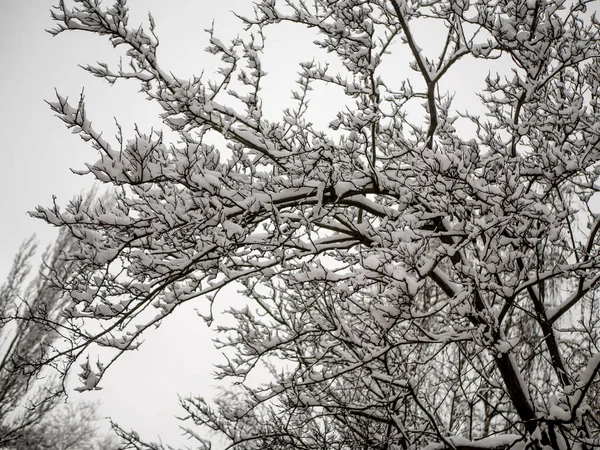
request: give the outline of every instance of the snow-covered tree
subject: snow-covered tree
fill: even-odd
[[[212,404],[196,397],[183,400],[191,435],[205,448],[207,427],[240,449],[429,449],[589,448],[600,446],[600,424],[597,373],[600,368],[598,288],[600,277],[599,219],[593,207],[600,167],[600,25],[589,11],[596,2],[532,0],[256,0],[254,16],[241,18],[240,37],[225,45],[211,29],[208,52],[221,57],[222,67],[215,80],[183,79],[161,64],[155,20],[150,16],[149,26],[129,25],[126,1],[76,0],[69,5],[61,1],[53,11],[55,34],[71,30],[107,36],[115,47],[126,48],[125,64],[87,66],[87,71],[112,83],[124,79],[139,81],[144,96],[161,106],[164,125],[179,138],[167,144],[166,133],[137,131],[128,139],[120,130],[113,142],[93,127],[82,100],[74,105],[58,94],[50,106],[64,122],[97,150],[100,158],[84,171],[115,189],[115,204],[39,207],[33,215],[68,229],[78,243],[70,255],[82,266],[71,280],[54,280],[72,299],[65,313],[83,328],[76,335],[71,359],[95,345],[115,348],[115,358],[140,344],[139,338],[184,302],[216,302],[223,287],[236,282],[251,302],[230,311],[235,325],[219,325],[228,360],[219,373],[240,383]],[[326,57],[301,64],[292,107],[277,122],[264,115],[262,98],[271,81],[260,63],[268,28],[288,23],[310,28],[319,35],[313,45],[328,52]],[[316,83],[345,94],[347,102],[322,126],[306,119],[311,89]],[[471,71],[475,63],[489,67],[475,104],[462,105],[445,80],[452,74]],[[95,389],[111,362],[94,363],[83,363],[82,389]],[[258,388],[247,377],[267,365],[271,378]],[[504,64],[501,74],[492,70],[494,59]],[[444,35],[438,49],[432,35]]]

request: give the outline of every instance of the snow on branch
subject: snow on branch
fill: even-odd
[[[77,243],[69,255],[81,267],[71,280],[53,280],[70,301],[65,314],[85,324],[72,346],[82,353],[95,344],[115,350],[113,360],[138,345],[143,336],[186,301],[210,305],[206,319],[221,332],[217,341],[228,360],[218,367],[217,377],[239,383],[213,405],[192,396],[184,400],[189,434],[205,449],[210,445],[193,426],[211,428],[236,448],[335,448],[440,449],[593,448],[600,438],[598,367],[600,257],[595,199],[600,162],[600,24],[584,10],[589,2],[512,1],[258,0],[252,16],[240,17],[240,36],[228,43],[219,39],[217,30],[209,29],[207,52],[220,58],[221,66],[212,80],[180,78],[161,64],[154,17],[147,27],[130,25],[126,1],[75,0],[70,6],[61,1],[53,11],[54,34],[73,31],[97,34],[126,49],[126,59],[115,69],[102,62],[84,69],[110,83],[139,81],[142,94],[162,108],[161,119],[175,141],[160,130],[143,131],[140,125],[129,139],[119,130],[115,144],[105,140],[86,115],[83,95],[76,107],[59,94],[50,106],[61,120],[100,154],[85,172],[114,189],[115,202],[40,206],[32,215],[68,230]],[[312,29],[318,36],[311,44],[326,52],[300,65],[293,109],[285,109],[277,121],[263,115],[263,100],[272,80],[262,64],[269,28],[292,25]],[[314,125],[307,117],[315,84],[343,93],[347,101],[334,116]],[[454,75],[468,72],[480,82],[476,105],[447,90]],[[241,288],[243,306],[229,310],[229,321],[213,316],[213,306],[227,285]],[[95,389],[111,363],[94,368],[84,362],[81,389]],[[506,66],[502,74],[489,69],[496,59]],[[249,381],[258,372],[266,381],[258,386]]]

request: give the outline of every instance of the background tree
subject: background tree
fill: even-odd
[[[102,430],[99,425],[99,418],[97,414],[99,404],[92,402],[73,399],[56,408],[35,428],[33,433],[21,444],[23,449],[32,450],[40,449],[61,450],[114,450],[118,448],[116,436],[109,433],[108,429]]]
[[[147,27],[129,27],[125,0],[104,6],[95,0],[77,0],[70,6],[61,1],[53,12],[56,34],[72,29],[107,36],[113,45],[126,47],[127,65],[85,67],[111,84],[121,79],[139,80],[144,94],[163,108],[162,120],[180,139],[167,146],[161,132],[136,132],[130,140],[119,131],[114,143],[92,128],[82,100],[74,107],[60,94],[51,106],[61,119],[100,153],[100,160],[88,166],[88,173],[116,188],[114,205],[71,203],[64,209],[39,207],[33,215],[68,229],[78,243],[69,256],[82,264],[72,279],[54,281],[72,300],[66,311],[71,320],[84,323],[67,355],[71,364],[93,344],[115,348],[116,357],[138,345],[140,336],[182,304],[204,296],[211,303],[224,286],[237,281],[252,303],[230,311],[236,325],[220,327],[229,357],[219,376],[236,378],[243,391],[231,391],[212,406],[195,397],[183,400],[190,424],[189,433],[205,448],[210,444],[191,424],[210,428],[238,448],[389,448],[466,449],[489,448],[592,448],[600,445],[596,376],[600,366],[596,288],[600,279],[599,220],[589,205],[600,169],[599,24],[586,10],[592,1],[498,0],[491,1],[315,0],[258,0],[254,16],[242,19],[246,33],[225,46],[211,30],[209,52],[222,58],[219,80],[181,79],[160,64],[154,18]],[[267,28],[285,22],[314,29],[320,35],[314,45],[326,50],[331,61],[309,61],[300,66],[295,108],[286,109],[280,121],[269,120],[262,112],[261,91],[268,81],[260,60]],[[467,61],[502,59],[510,76],[489,73],[478,96],[480,113],[458,111],[442,82]],[[306,121],[311,87],[315,82],[343,92],[349,101],[324,128]],[[83,363],[82,389],[94,389],[110,364],[93,364]],[[437,54],[417,38],[414,29],[424,25],[445,35]],[[264,363],[271,371],[271,380],[257,388],[247,380]],[[407,50],[413,76],[398,75]],[[133,433],[130,445],[145,448]],[[215,133],[227,143],[216,148]]]
[[[8,445],[2,448],[8,450],[116,450],[119,446],[116,435],[101,429],[97,415],[98,403],[72,399],[67,403],[56,405],[50,412],[45,415],[41,421],[14,440]]]
[[[64,305],[64,294],[50,283],[48,277],[53,275],[68,278],[72,264],[60,259],[60,253],[66,251],[72,241],[66,233],[62,233],[53,247],[48,249],[44,255],[40,273],[26,284],[31,268],[31,262],[37,248],[37,243],[33,237],[24,242],[15,256],[12,267],[0,292],[0,446],[4,446],[29,434],[56,405],[60,395],[60,383],[43,369],[41,362],[45,360],[52,345],[60,335],[57,326],[61,321],[61,312]]]
[[[54,351],[55,343],[59,346],[64,326],[62,312],[65,302],[63,292],[53,286],[51,278],[68,279],[74,271],[75,262],[63,258],[74,241],[68,233],[62,232],[55,243],[44,253],[38,274],[30,274],[32,260],[35,256],[38,245],[34,236],[24,242],[15,256],[10,272],[0,290],[0,448],[11,450],[115,450],[117,438],[107,432],[102,434],[98,427],[97,404],[78,401],[62,404],[64,387],[56,375],[42,364]]]

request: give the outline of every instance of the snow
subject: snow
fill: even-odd
[[[80,365],[81,369],[82,369],[79,375],[80,380],[82,384],[74,389],[80,392],[92,390],[101,390],[102,388],[97,385],[99,381],[101,374],[95,371],[91,366],[88,359],[86,362]]]
[[[369,256],[363,260],[363,266],[372,270],[380,270],[382,265],[382,261],[381,261],[379,256],[375,255],[371,255]]]
[[[464,447],[472,449],[486,449],[515,448],[514,444],[517,442],[522,440],[522,436],[514,434],[503,434],[505,435],[491,436],[476,440],[471,440],[461,437],[451,436],[447,438],[448,442],[456,447],[464,446]],[[439,443],[433,443],[423,447],[423,450],[439,450],[447,448],[445,443],[441,442]]]
[[[212,36],[209,51],[222,58],[215,80],[186,82],[156,65],[155,39],[139,31],[119,34],[85,15],[73,21],[78,28],[105,33],[131,49],[126,55],[133,68],[151,76],[141,89],[160,109],[171,134],[120,136],[114,146],[92,127],[81,104],[75,109],[60,95],[51,106],[61,119],[100,154],[87,166],[93,176],[122,193],[107,209],[40,208],[33,214],[53,225],[69,227],[79,247],[70,255],[83,265],[68,280],[72,315],[93,326],[117,327],[122,334],[96,339],[117,353],[129,347],[131,337],[160,323],[183,302],[214,305],[222,288],[239,282],[253,302],[232,312],[234,325],[221,326],[223,350],[234,354],[219,375],[235,377],[248,391],[239,404],[270,407],[283,394],[315,409],[331,401],[333,412],[351,407],[398,421],[390,407],[403,394],[422,401],[403,429],[415,443],[438,437],[426,450],[459,446],[486,449],[528,444],[542,432],[529,429],[525,438],[503,432],[520,426],[514,414],[499,415],[489,424],[491,436],[468,441],[454,429],[444,430],[448,400],[473,409],[476,434],[482,427],[480,391],[510,411],[514,392],[507,396],[501,388],[511,388],[524,397],[535,417],[562,422],[568,436],[579,434],[575,421],[586,408],[586,395],[600,365],[600,356],[594,355],[578,375],[573,346],[560,345],[560,339],[584,334],[559,321],[568,310],[588,301],[599,281],[596,232],[575,223],[596,218],[584,207],[594,192],[592,179],[600,160],[597,148],[594,76],[576,77],[573,72],[598,56],[596,43],[582,42],[584,21],[563,22],[548,3],[538,30],[531,31],[536,3],[528,0],[518,8],[483,3],[476,8],[461,0],[445,11],[461,33],[450,34],[444,55],[432,52],[436,29],[419,30],[419,24],[442,12],[417,2],[395,1],[386,8],[377,2],[316,2],[313,8],[291,8],[263,0],[247,31],[231,44]],[[262,113],[270,79],[263,70],[262,31],[281,22],[298,22],[318,33],[315,61],[300,65],[299,86],[283,112]],[[540,333],[523,336],[513,323],[526,330],[538,326],[531,299],[541,298],[559,339],[559,355],[576,384],[559,395],[551,380],[552,362]],[[337,90],[347,100],[313,120],[311,106],[316,85]],[[284,355],[284,371],[275,363],[262,392],[245,384],[245,377]],[[448,86],[470,86],[482,95],[472,105],[445,92]],[[262,417],[237,411],[216,416],[242,429]],[[104,370],[88,364],[82,366],[82,390],[94,389]],[[416,73],[383,70],[386,51]],[[491,74],[473,74],[465,61],[477,59]],[[460,350],[466,366],[449,364]],[[583,336],[580,348],[592,348],[589,336]],[[525,380],[528,366],[542,372]],[[458,114],[467,106],[477,117]],[[374,433],[375,447],[386,439]],[[493,68],[496,55],[505,68]],[[562,32],[544,34],[543,26]],[[541,290],[549,282],[557,289]]]
[[[244,233],[244,229],[239,225],[226,219],[223,223],[223,229],[224,229],[228,239],[240,238]]]

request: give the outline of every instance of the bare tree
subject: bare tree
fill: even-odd
[[[597,287],[600,279],[599,220],[589,204],[597,190],[600,153],[600,26],[586,10],[593,1],[499,0],[488,1],[320,0],[257,0],[253,17],[242,18],[241,36],[226,46],[211,30],[209,52],[223,58],[218,80],[180,79],[160,63],[154,18],[147,27],[129,26],[125,0],[104,6],[95,0],[76,0],[71,7],[61,1],[54,10],[55,34],[72,30],[107,36],[113,45],[126,47],[127,64],[114,68],[102,63],[85,69],[111,83],[124,79],[140,81],[143,94],[163,108],[162,120],[180,139],[167,146],[161,133],[136,131],[130,140],[120,132],[113,143],[92,127],[82,100],[75,106],[59,95],[50,105],[59,117],[101,154],[88,172],[117,191],[114,205],[70,203],[65,210],[39,207],[34,215],[54,225],[67,227],[79,244],[70,255],[83,266],[71,280],[55,280],[70,297],[69,316],[84,323],[68,356],[82,356],[92,344],[116,348],[115,358],[138,345],[139,337],[181,304],[201,298],[212,303],[223,286],[239,281],[252,304],[230,311],[236,325],[220,327],[228,358],[219,375],[234,378],[242,387],[209,404],[198,398],[184,399],[190,434],[206,449],[210,445],[201,430],[211,429],[237,448],[376,449],[590,448],[600,446],[597,374],[599,369]],[[293,107],[277,122],[263,117],[261,94],[270,81],[261,64],[266,28],[287,22],[311,28],[320,36],[313,44],[327,51],[335,66],[324,60],[302,63]],[[504,60],[509,76],[489,73],[478,96],[480,114],[459,111],[441,84],[452,70],[470,70],[468,61]],[[313,83],[344,91],[349,103],[323,128],[305,119]],[[445,34],[438,54],[425,54],[414,30],[422,25]],[[109,365],[84,363],[82,390],[95,388]],[[258,389],[246,380],[265,364],[272,378]],[[227,142],[222,149],[210,143],[215,132]],[[414,73],[402,79],[402,63]],[[415,106],[423,106],[424,117],[413,114]],[[133,446],[146,448],[131,434]]]
[[[70,275],[73,264],[61,258],[61,253],[66,251],[74,241],[65,233],[61,233],[53,247],[48,249],[43,256],[43,262],[39,273],[28,282],[32,260],[38,245],[33,237],[24,242],[15,256],[12,267],[5,282],[0,289],[0,446],[6,445],[25,436],[44,419],[55,406],[62,392],[62,386],[51,373],[42,367],[52,353],[52,347],[57,338],[61,336],[62,309],[65,305],[64,293],[54,287],[48,277],[58,277],[66,280]]]
[[[47,447],[53,450],[116,450],[118,446],[116,435],[109,433],[108,429],[104,430],[100,428],[98,413],[98,403],[74,399],[56,408],[52,412],[35,430],[39,438],[37,442],[44,442]]]
[[[118,447],[116,435],[112,434],[107,430],[101,430],[97,413],[99,404],[78,400],[74,400],[67,403],[57,405],[38,423],[16,439],[3,449],[12,450],[116,450]]]

